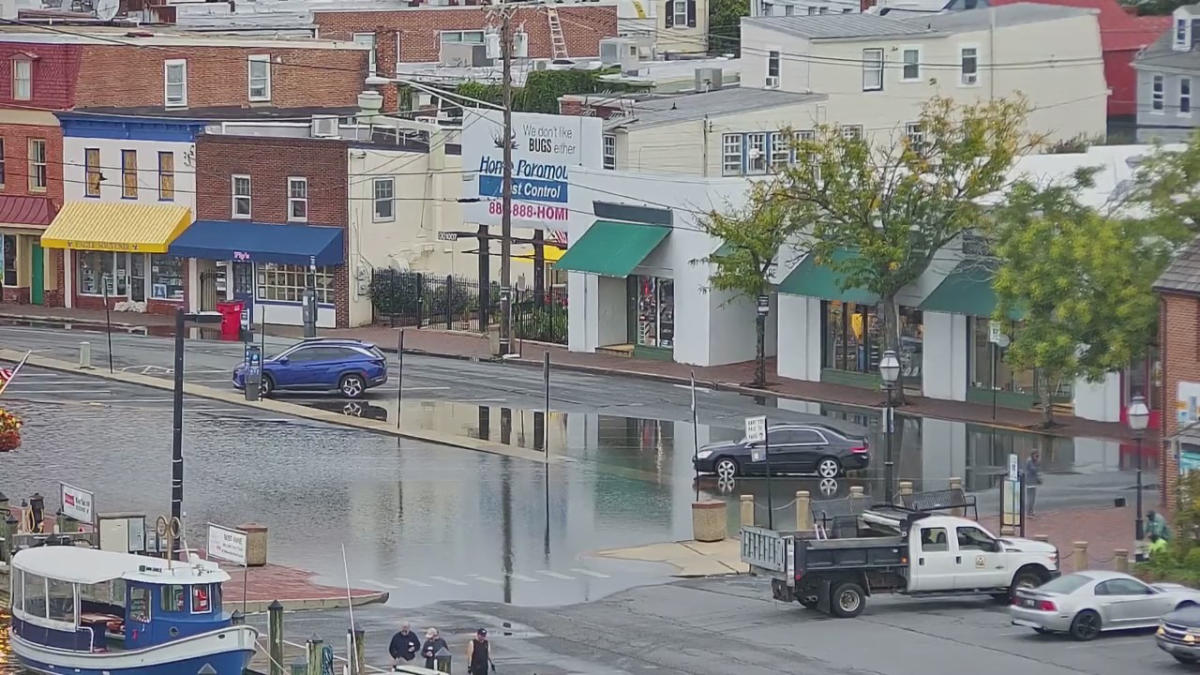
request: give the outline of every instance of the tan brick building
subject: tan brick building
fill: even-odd
[[[1164,430],[1162,448],[1160,483],[1162,501],[1171,511],[1176,507],[1178,480],[1181,473],[1200,467],[1200,370],[1200,237],[1176,257],[1156,282],[1155,289],[1160,295],[1160,341],[1164,366],[1163,407]]]

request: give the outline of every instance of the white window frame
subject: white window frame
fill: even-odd
[[[842,137],[846,139],[859,139],[863,138],[863,125],[859,124],[860,125],[840,125],[839,130]]]
[[[164,107],[185,107],[188,105],[187,66],[187,59],[169,59],[164,61]],[[178,100],[172,100],[170,92],[172,86],[170,74],[173,67],[181,67],[182,71],[181,94]]]
[[[368,62],[369,75],[374,76],[377,72],[376,43],[376,35],[372,32],[357,32],[352,34],[352,43],[359,45],[364,45],[370,47]],[[361,38],[370,38],[370,43],[366,42]]]
[[[615,170],[616,166],[616,138],[615,134],[603,134],[603,169],[610,170]]]
[[[750,132],[745,134],[746,175],[761,175],[767,173],[769,162],[769,149],[767,144],[768,132]],[[753,155],[753,150],[760,150],[757,158]]]
[[[1152,77],[1151,90],[1151,114],[1163,114],[1165,107],[1165,75],[1161,74],[1154,74]]]
[[[448,30],[440,31],[439,36],[439,45],[449,42],[454,43],[479,44],[485,44],[485,31],[481,29],[479,30]],[[469,42],[463,39],[468,34],[478,34],[479,40]],[[448,35],[458,35],[458,40],[447,40]]]
[[[980,71],[980,50],[978,45],[968,44],[963,44],[958,46],[960,76],[958,86],[961,87],[979,87],[981,82]],[[973,60],[973,72],[974,82],[967,82],[968,74],[965,67],[966,63],[967,51],[973,52],[972,56]]]
[[[782,51],[777,47],[770,47],[767,52],[767,57],[765,87],[774,88],[778,88],[781,83],[781,57]],[[771,73],[774,69],[774,74]]]
[[[372,182],[372,208],[373,222],[391,222],[395,220],[395,179],[391,177],[375,178]],[[390,189],[391,193],[390,197],[378,197],[379,186],[383,184],[391,185]],[[381,202],[386,202],[388,205],[388,215],[381,215],[379,207]]]
[[[792,163],[792,144],[789,138],[785,138],[784,132],[774,132],[770,134],[770,153],[769,168],[774,171],[780,170],[786,167]]]
[[[300,303],[311,279],[315,290],[318,305],[328,305],[334,302],[334,271],[326,266],[317,266],[315,276],[306,265],[293,265],[273,263],[258,263],[255,283],[257,299],[278,303]]]
[[[309,208],[308,199],[308,183],[306,177],[289,176],[287,180],[287,221],[292,222],[305,223],[308,219]],[[303,204],[303,215],[296,215],[293,207],[298,204]],[[293,186],[302,186],[303,196],[296,196],[293,192]]]
[[[267,102],[271,100],[272,94],[271,61],[271,56],[267,54],[265,55],[249,55],[247,61],[247,90],[248,100],[254,102]],[[254,68],[255,64],[265,64],[265,76],[257,79],[262,80],[261,87],[264,93],[255,96],[256,78],[254,74]]]
[[[862,91],[866,92],[875,91],[882,91],[884,87],[884,48],[863,48],[861,52],[862,64]],[[872,76],[872,82],[868,81],[869,76]]]
[[[920,122],[910,122],[905,124],[905,136],[913,147],[918,149],[923,148],[926,142],[924,131]]]
[[[46,192],[48,188],[48,180],[49,148],[47,138],[28,138],[26,146],[27,152],[28,191],[37,193]],[[36,143],[40,143],[41,153],[40,161],[36,156],[34,149]]]
[[[728,176],[743,175],[743,159],[744,151],[742,134],[728,133],[722,135],[722,176]]]
[[[1177,115],[1191,117],[1192,77],[1179,77],[1179,84],[1178,89],[1179,95]],[[1185,83],[1186,85],[1186,93],[1185,90]]]
[[[32,99],[33,77],[33,60],[23,55],[17,55],[12,60],[12,100],[27,101]],[[18,85],[24,83],[24,91],[21,91],[22,87]],[[23,73],[20,71],[24,69]]]
[[[673,7],[673,16],[674,22],[673,27],[685,29],[689,28],[688,21],[688,0],[675,0]]]
[[[796,142],[811,141],[816,140],[816,132],[813,130],[801,130],[794,132]],[[820,182],[821,175],[820,170],[820,166],[813,163],[813,156],[809,154],[802,158],[804,161],[812,166],[814,176],[817,182]],[[797,151],[796,156],[793,161],[797,162],[801,161],[800,151]]]
[[[250,219],[252,216],[252,183],[250,175],[242,174],[231,175],[231,219]],[[244,179],[247,189],[245,194],[238,193],[238,181]],[[239,200],[244,200],[246,206],[245,213],[240,213],[238,208]]]
[[[1186,19],[1177,19],[1175,22],[1175,37],[1174,41],[1176,46],[1187,47],[1189,42],[1188,37],[1189,21]]]
[[[921,68],[922,50],[920,46],[915,45],[901,46],[901,53],[900,74],[899,81],[906,83],[913,83],[921,81]],[[909,78],[906,74],[906,68],[908,67],[907,56],[911,52],[916,54],[916,63],[915,61],[916,72],[915,76]]]

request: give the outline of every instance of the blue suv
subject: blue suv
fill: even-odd
[[[278,390],[311,391],[338,391],[347,398],[360,398],[367,389],[386,383],[388,375],[386,356],[373,344],[356,340],[316,338],[303,341],[264,361],[261,382],[261,395],[265,397]],[[233,384],[236,389],[243,390],[245,362],[233,370]]]

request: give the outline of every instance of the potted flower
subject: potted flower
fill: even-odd
[[[6,410],[0,409],[0,452],[5,452],[13,450],[20,446],[21,440],[20,433],[20,429],[23,424],[20,418],[14,414]]]

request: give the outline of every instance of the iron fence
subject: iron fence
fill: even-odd
[[[458,330],[479,330],[479,300],[478,285],[474,280],[448,275],[444,277],[389,269],[374,271],[370,287],[370,293],[376,322],[389,324],[394,327],[441,327]]]
[[[567,343],[567,293],[565,287],[552,287],[539,296],[535,291],[518,292],[515,296],[513,307],[513,336],[519,339],[562,344]]]

